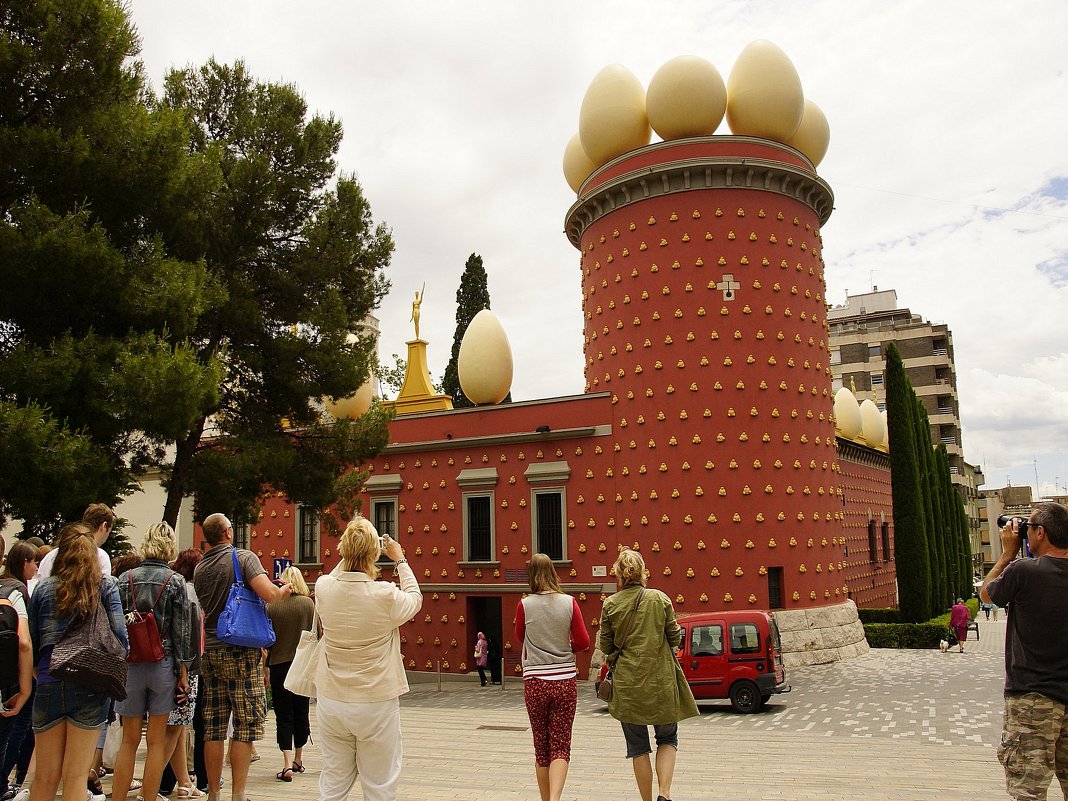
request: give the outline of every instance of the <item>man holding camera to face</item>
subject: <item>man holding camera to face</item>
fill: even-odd
[[[1038,503],[1026,521],[1019,517],[1008,520],[1000,531],[1003,553],[986,577],[980,595],[982,601],[1008,608],[1005,650],[1006,674],[1004,726],[998,756],[1005,770],[1007,791],[1013,799],[1044,799],[1054,773],[1057,777],[1064,795],[1068,799],[1068,625],[1064,624],[1068,611],[1068,508],[1058,503]],[[1025,539],[1034,558],[1015,559]]]

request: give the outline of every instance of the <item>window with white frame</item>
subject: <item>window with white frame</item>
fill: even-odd
[[[494,535],[494,493],[465,493],[463,497],[463,516],[465,540],[465,560],[471,562],[487,562],[495,560]]]
[[[565,494],[562,488],[556,489],[540,489],[532,491],[533,509],[534,548],[536,552],[544,553],[555,561],[563,561],[566,557],[565,525],[566,514]]]
[[[392,539],[398,539],[397,532],[397,523],[398,501],[396,497],[387,497],[385,498],[376,498],[371,501],[371,512],[370,519],[380,536],[388,536]]]
[[[233,547],[241,549],[249,549],[249,538],[250,528],[248,523],[233,523]]]
[[[317,564],[321,561],[319,545],[320,526],[318,509],[307,506],[299,506],[297,510],[297,548],[298,564]]]

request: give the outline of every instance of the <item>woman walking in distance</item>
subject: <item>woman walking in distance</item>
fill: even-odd
[[[399,627],[421,608],[422,597],[417,582],[399,543],[388,537],[380,538],[371,522],[359,516],[349,523],[341,537],[339,550],[342,560],[335,570],[316,581],[316,600],[323,632],[315,678],[317,690],[317,724],[323,764],[320,776],[319,801],[344,801],[359,776],[365,801],[394,801],[402,763],[399,697],[409,690],[401,655]],[[375,580],[380,574],[376,563],[383,554],[394,562],[401,584]]]
[[[48,672],[53,649],[71,624],[85,620],[95,612],[106,615],[111,629],[124,648],[128,648],[127,632],[117,589],[111,575],[102,575],[92,529],[81,523],[65,525],[58,537],[58,553],[50,576],[40,581],[30,598],[29,619],[38,682],[34,702],[32,725],[36,740],[36,772],[30,793],[30,801],[52,801],[62,779],[62,801],[86,801],[86,783],[100,729],[106,722],[110,699],[108,695],[73,683],[53,679]]]
[[[290,565],[280,574],[280,580],[292,586],[292,596],[269,604],[267,610],[275,630],[276,640],[268,652],[267,663],[276,722],[277,743],[283,757],[283,769],[276,774],[276,780],[290,782],[295,772],[304,773],[303,749],[310,736],[309,711],[309,698],[289,692],[284,686],[302,632],[312,629],[315,605],[301,571]]]
[[[678,745],[677,721],[700,714],[675,655],[682,636],[670,599],[660,591],[646,588],[649,573],[640,554],[625,547],[620,553],[614,566],[618,591],[605,601],[600,622],[599,646],[612,668],[614,692],[609,704],[609,713],[621,723],[638,788],[643,801],[652,801],[652,772],[648,726],[653,725],[656,743],[655,769],[659,788],[658,801],[669,801]]]
[[[535,770],[542,801],[559,801],[568,772],[572,731],[577,699],[575,652],[589,650],[590,640],[576,600],[562,591],[555,567],[547,555],[538,553],[533,555],[528,564],[530,595],[520,601],[517,608],[515,630],[516,638],[522,642],[522,662],[525,704],[531,725],[535,754]]]

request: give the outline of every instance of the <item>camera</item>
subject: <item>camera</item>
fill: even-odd
[[[1018,533],[1020,538],[1026,540],[1029,523],[1027,517],[1017,516],[1002,515],[997,518],[997,527],[1003,528],[1015,521],[1018,523]]]
[[[380,552],[384,553],[386,548],[386,544],[388,539],[388,537],[383,536],[379,536],[379,542]]]

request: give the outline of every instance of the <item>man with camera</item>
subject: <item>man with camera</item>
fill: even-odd
[[[1018,517],[1006,521],[1000,532],[1003,552],[986,577],[980,595],[983,601],[1008,608],[1005,650],[1006,673],[1004,727],[998,756],[1005,770],[1007,791],[1013,799],[1044,799],[1053,775],[1057,776],[1063,793],[1068,799],[1068,627],[1064,623],[1068,610],[1068,508],[1058,503],[1038,503],[1026,521]],[[1015,559],[1025,539],[1034,558]]]

